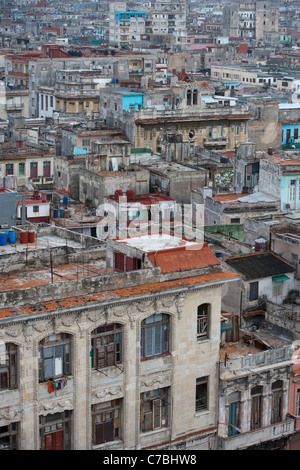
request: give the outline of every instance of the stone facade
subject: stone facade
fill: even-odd
[[[208,448],[213,444],[217,420],[218,379],[217,368],[219,351],[221,292],[222,279],[194,285],[187,290],[180,287],[164,289],[157,293],[144,293],[132,297],[130,290],[121,297],[111,292],[102,292],[98,300],[88,295],[85,301],[77,297],[61,300],[57,299],[19,308],[29,309],[30,313],[7,316],[1,311],[0,344],[13,345],[17,353],[17,384],[15,388],[1,390],[0,425],[6,426],[16,422],[18,447],[25,450],[47,448],[49,438],[57,438],[57,446],[78,450],[95,448],[115,450],[119,449],[170,448],[190,446],[195,449]],[[95,369],[91,364],[91,341],[93,333],[101,326],[114,324],[121,328],[121,361],[117,364]],[[70,369],[63,387],[51,391],[48,380],[41,379],[44,363],[39,365],[44,344],[62,345],[64,337],[68,338]],[[168,353],[155,357],[141,358],[141,326],[145,318],[162,313],[168,316],[169,339]],[[95,446],[95,424],[91,410],[108,407],[113,402],[119,409],[118,435],[110,442]],[[140,421],[141,404],[147,395],[153,392],[157,398],[164,392],[167,402],[165,419],[160,420],[157,429],[143,432]],[[209,337],[201,341],[197,340],[196,321],[198,304],[208,303],[211,307]],[[209,382],[208,407],[203,411],[195,412],[195,400],[196,380],[204,376]],[[119,274],[114,281],[118,284],[124,278],[124,274]]]

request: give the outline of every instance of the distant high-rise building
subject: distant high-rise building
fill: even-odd
[[[265,32],[278,32],[278,23],[279,11],[277,6],[269,0],[258,0],[255,2],[236,2],[224,9],[224,20],[223,24],[224,28],[224,34],[233,37],[238,37],[247,39],[262,40]]]

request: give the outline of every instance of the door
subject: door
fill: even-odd
[[[45,450],[63,450],[63,430],[48,434],[47,433],[44,437],[44,444]]]
[[[31,164],[30,162],[30,178],[37,178],[37,164],[36,162],[32,162]]]
[[[289,189],[288,202],[290,206],[291,209],[295,209],[296,195],[296,180],[291,180],[290,183]]]
[[[228,436],[232,436],[238,433],[239,421],[238,423],[239,407],[239,402],[235,402],[230,404],[229,408],[229,412],[228,431]]]

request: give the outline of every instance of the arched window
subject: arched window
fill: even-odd
[[[148,317],[142,322],[141,329],[141,357],[145,358],[159,355],[165,353],[169,352],[169,315],[163,314],[155,314]]]
[[[18,376],[17,372],[18,364],[18,346],[12,343],[0,343],[0,390],[9,389],[16,389],[18,386]]]
[[[263,387],[261,386],[256,386],[251,389],[251,430],[258,429],[262,426],[262,399]]]
[[[272,388],[271,386],[272,394],[272,407],[271,424],[274,424],[279,422],[282,421],[282,416],[283,394],[283,381],[279,380],[272,383]]]
[[[210,304],[206,303],[199,305],[198,307],[197,312],[197,340],[201,340],[209,337],[209,333],[210,313]]]
[[[192,104],[192,93],[190,89],[188,90],[187,91],[187,101],[186,103],[188,106]]]
[[[92,368],[98,369],[116,365],[122,363],[122,325],[118,324],[107,324],[99,327],[92,332],[92,338],[91,361]]]
[[[198,92],[195,88],[195,90],[193,90],[193,105],[197,105],[198,101]]]
[[[39,344],[39,381],[42,382],[47,381],[50,379],[58,379],[66,376],[71,375],[71,335],[64,333],[60,333],[58,334],[53,334],[43,339]]]

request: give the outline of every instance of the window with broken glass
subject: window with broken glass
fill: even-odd
[[[210,308],[210,304],[206,303],[205,303],[198,306],[197,313],[197,340],[201,340],[209,337],[209,324]]]
[[[169,417],[170,409],[170,391],[168,386],[164,388],[158,389],[146,392],[141,394],[140,398],[141,402],[141,432],[147,432],[157,430],[168,426]]]
[[[19,448],[19,424],[18,422],[14,422],[7,425],[1,426],[0,427],[0,451],[3,450],[18,450]]]
[[[18,346],[12,343],[0,344],[0,390],[11,389],[16,389],[18,386],[18,376],[17,372],[18,366]]]
[[[71,335],[63,333],[58,334],[53,334],[45,338],[40,342],[38,351],[39,363],[39,381],[42,382],[52,379],[60,378],[71,374]]]
[[[207,376],[205,377],[197,378],[196,381],[196,391],[195,410],[197,412],[209,409],[208,408],[208,378]]]
[[[142,321],[141,328],[141,357],[146,358],[156,356],[165,353],[169,352],[169,315],[163,314],[155,314],[148,317]]]
[[[92,405],[92,439],[93,445],[97,445],[116,440],[121,438],[121,416],[122,400],[120,399],[113,400],[98,404]]]
[[[108,324],[99,327],[92,332],[91,343],[91,364],[92,368],[97,369],[103,368],[116,365],[121,364],[122,360],[122,325],[116,324]]]

